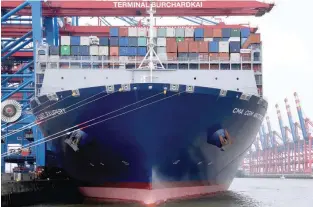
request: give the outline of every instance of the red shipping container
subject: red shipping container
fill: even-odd
[[[119,30],[119,36],[122,37],[128,37],[128,28],[126,27],[120,27]]]
[[[207,53],[209,50],[209,43],[205,41],[198,41],[199,48],[199,52],[202,53]]]
[[[222,29],[216,29],[218,28],[214,29],[213,30],[213,37],[222,37]]]
[[[178,52],[181,53],[179,52],[185,53],[189,52],[188,51],[189,46],[188,48],[189,42],[187,41],[181,41],[183,42],[179,42],[177,43],[178,47]]]
[[[242,66],[242,70],[251,70],[251,64],[244,64],[243,62]]]
[[[200,69],[209,70],[210,66],[209,64],[200,64]]]
[[[174,53],[170,52],[172,53],[167,53],[167,59],[170,60],[177,60],[177,53]]]
[[[111,47],[109,48],[110,52],[110,56],[118,56],[119,54],[119,48],[117,47]]]
[[[210,66],[210,70],[219,70],[219,64],[211,64]]]
[[[242,61],[251,61],[251,54],[249,53],[242,53],[240,54]]]
[[[167,53],[177,53],[177,45],[176,38],[166,38],[166,49]]]
[[[219,59],[222,61],[229,61],[230,59],[229,53],[218,53],[219,55]]]
[[[204,37],[207,38],[212,38],[213,36],[213,29],[211,28],[205,27],[204,30]]]
[[[199,47],[198,42],[192,41],[190,41],[189,44],[188,48],[189,46],[189,52],[195,52],[195,53],[199,52]]]

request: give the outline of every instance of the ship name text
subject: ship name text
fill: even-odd
[[[240,115],[253,117],[260,120],[261,121],[263,121],[263,117],[264,119],[263,115],[260,114],[252,111],[238,108],[234,108],[233,110],[233,114],[238,114]]]
[[[36,117],[37,120],[40,121],[44,119],[50,118],[51,117],[60,115],[65,113],[65,109],[63,108],[61,109],[57,109],[49,111],[44,112],[40,114],[37,116]]]

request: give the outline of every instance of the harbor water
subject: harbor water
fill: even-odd
[[[286,179],[242,178],[235,178],[228,192],[222,193],[215,196],[206,197],[184,201],[167,202],[159,207],[312,207],[313,199],[313,179]],[[126,207],[136,207],[140,205],[136,204],[125,204],[109,203],[101,204],[83,203],[85,204],[65,205],[57,205],[53,204],[53,206],[64,207],[86,207],[103,206]],[[36,206],[52,206],[48,204],[38,205]]]

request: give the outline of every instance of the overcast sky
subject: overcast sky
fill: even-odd
[[[263,43],[263,73],[264,95],[269,101],[268,115],[269,115],[274,129],[279,131],[279,127],[276,114],[275,104],[278,103],[282,112],[285,125],[288,125],[287,115],[284,102],[284,98],[288,97],[293,113],[294,121],[298,121],[298,116],[295,105],[293,93],[298,92],[302,106],[303,111],[306,117],[310,117],[313,121],[313,69],[311,61],[313,58],[313,44],[312,40],[313,30],[312,22],[309,20],[312,12],[313,4],[313,0],[275,0],[276,5],[271,12],[262,17],[233,17],[225,19],[225,23],[251,23],[252,26],[258,26],[261,34],[261,39]],[[189,22],[176,18],[163,18],[157,20],[157,25],[174,24],[178,24],[183,25]],[[89,18],[84,18],[80,19],[80,26],[89,23],[94,25],[97,23],[96,19],[92,20]],[[106,18],[114,25],[126,25],[124,22],[114,18]]]

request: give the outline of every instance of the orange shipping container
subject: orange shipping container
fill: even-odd
[[[188,48],[189,46],[189,52],[197,52],[195,53],[199,52],[198,42],[192,41],[190,41],[189,44]]]
[[[213,30],[213,37],[222,37],[222,29],[216,29],[218,28],[214,29]]]
[[[166,49],[167,53],[177,53],[177,45],[176,38],[166,38]]]
[[[168,60],[177,60],[177,53],[170,52],[172,53],[167,53],[167,56]]]
[[[111,47],[109,48],[110,50],[110,56],[118,56],[119,54],[119,48],[117,47]]]
[[[219,56],[218,53],[209,53],[209,55],[210,61],[214,61],[218,60]]]
[[[230,60],[230,58],[229,53],[219,53],[219,59],[222,61],[226,61]]]
[[[128,37],[128,28],[122,27],[120,27],[119,30],[119,36],[122,37]]]
[[[183,53],[188,52],[188,44],[189,46],[188,41],[184,41],[176,43],[178,44],[178,52],[182,52]]]
[[[209,43],[205,41],[198,41],[199,48],[199,52],[201,53],[205,53],[209,51]]]
[[[206,28],[208,27],[204,28],[204,37],[207,38],[213,37],[213,29],[211,28]]]

